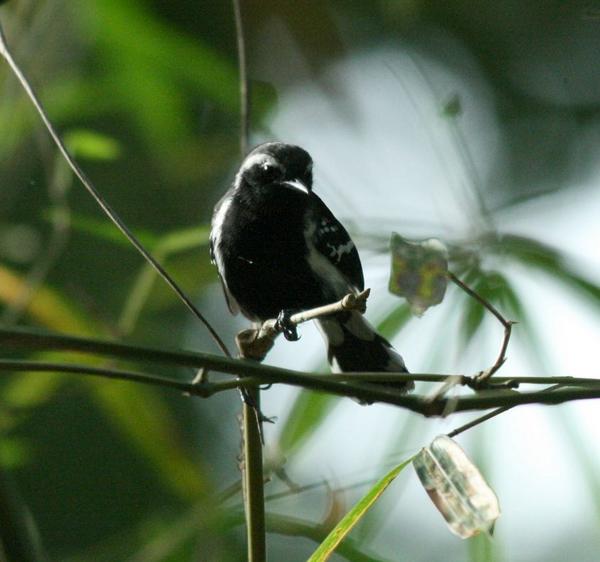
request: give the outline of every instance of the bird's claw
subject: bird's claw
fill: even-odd
[[[291,322],[292,311],[288,309],[283,309],[279,314],[277,318],[276,325],[277,330],[283,333],[284,337],[289,341],[298,341],[300,337],[299,336],[297,330],[297,326]]]

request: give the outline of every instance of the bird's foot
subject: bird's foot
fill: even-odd
[[[291,318],[293,311],[289,309],[283,309],[279,314],[277,318],[276,327],[277,330],[283,333],[284,337],[289,341],[298,341],[300,338],[297,331],[297,326],[291,322]]]

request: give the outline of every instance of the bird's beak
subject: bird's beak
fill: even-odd
[[[310,191],[306,186],[306,185],[296,178],[295,180],[281,182],[287,187],[289,187],[300,191],[308,195]]]

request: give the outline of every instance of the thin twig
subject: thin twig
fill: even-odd
[[[235,18],[238,56],[240,96],[240,148],[242,159],[247,154],[249,140],[251,119],[250,88],[248,76],[243,19],[240,0],[233,0],[233,6]]]
[[[262,424],[264,417],[260,410],[260,388],[256,386],[243,388],[242,434],[243,438],[242,467],[247,538],[248,562],[262,562],[266,560],[266,537],[264,495],[264,480],[262,447],[263,443]],[[251,110],[243,19],[240,0],[232,0],[235,19],[239,68],[240,106],[240,147],[241,157],[244,158],[248,150],[250,128]],[[240,345],[239,338],[235,338],[242,357],[248,357]]]
[[[401,407],[428,417],[443,415],[449,403],[449,399],[441,398],[429,403],[420,396],[399,395],[392,389],[384,389],[372,384],[340,382],[327,375],[299,372],[260,364],[253,361],[234,360],[210,354],[170,351],[56,335],[43,335],[15,329],[0,329],[0,349],[25,347],[29,350],[68,350],[132,360],[200,368],[205,367],[211,371],[252,378],[214,383],[203,386],[187,383],[187,386],[170,383],[166,385],[194,395],[203,396],[222,390],[268,383],[288,384],[341,396],[356,398],[364,402],[379,402]],[[566,389],[554,392],[533,392],[523,393],[489,390],[473,396],[459,396],[454,401],[454,412],[527,404],[555,404],[575,400],[600,398],[600,380],[590,380],[586,388],[570,388],[587,379],[573,379],[569,377],[561,377],[561,384]],[[155,382],[137,380],[145,383],[162,385],[161,381]],[[30,364],[26,370],[36,370]],[[531,377],[522,377],[528,382]],[[418,378],[423,381],[423,374]]]
[[[0,371],[21,372],[33,372],[66,373],[94,376],[109,379],[115,379],[141,383],[153,386],[172,388],[184,392],[190,391],[190,383],[169,378],[154,375],[138,371],[133,371],[103,367],[98,367],[82,364],[55,362],[0,359]]]
[[[9,50],[1,25],[0,26],[0,54],[4,57],[12,71],[22,86],[37,111],[53,140],[73,172],[103,211],[134,247],[155,270],[175,293],[192,314],[205,325],[216,344],[227,357],[232,357],[225,344],[213,327],[167,272],[152,256],[139,241],[97,190],[71,155],[47,115],[44,108],[27,79],[20,69]]]
[[[476,300],[490,312],[494,315],[504,328],[504,336],[501,348],[498,356],[494,364],[488,369],[481,372],[477,379],[478,383],[483,384],[496,372],[500,369],[506,360],[506,353],[511,334],[514,321],[505,319],[503,315],[488,301],[468,286],[456,276],[448,270],[447,274],[448,278],[470,296]]]
[[[515,407],[515,405],[509,405],[502,407],[498,408],[489,413],[479,417],[455,429],[447,434],[448,437],[453,438],[461,433],[470,429],[490,419]],[[561,388],[562,385],[556,384],[545,389],[541,392],[546,392]]]

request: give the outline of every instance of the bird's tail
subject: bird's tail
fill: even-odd
[[[335,316],[318,319],[317,323],[328,345],[328,360],[334,372],[408,372],[402,358],[384,337],[379,334],[358,311],[340,313]],[[415,385],[411,383],[394,383],[392,387],[406,392],[412,389]]]

